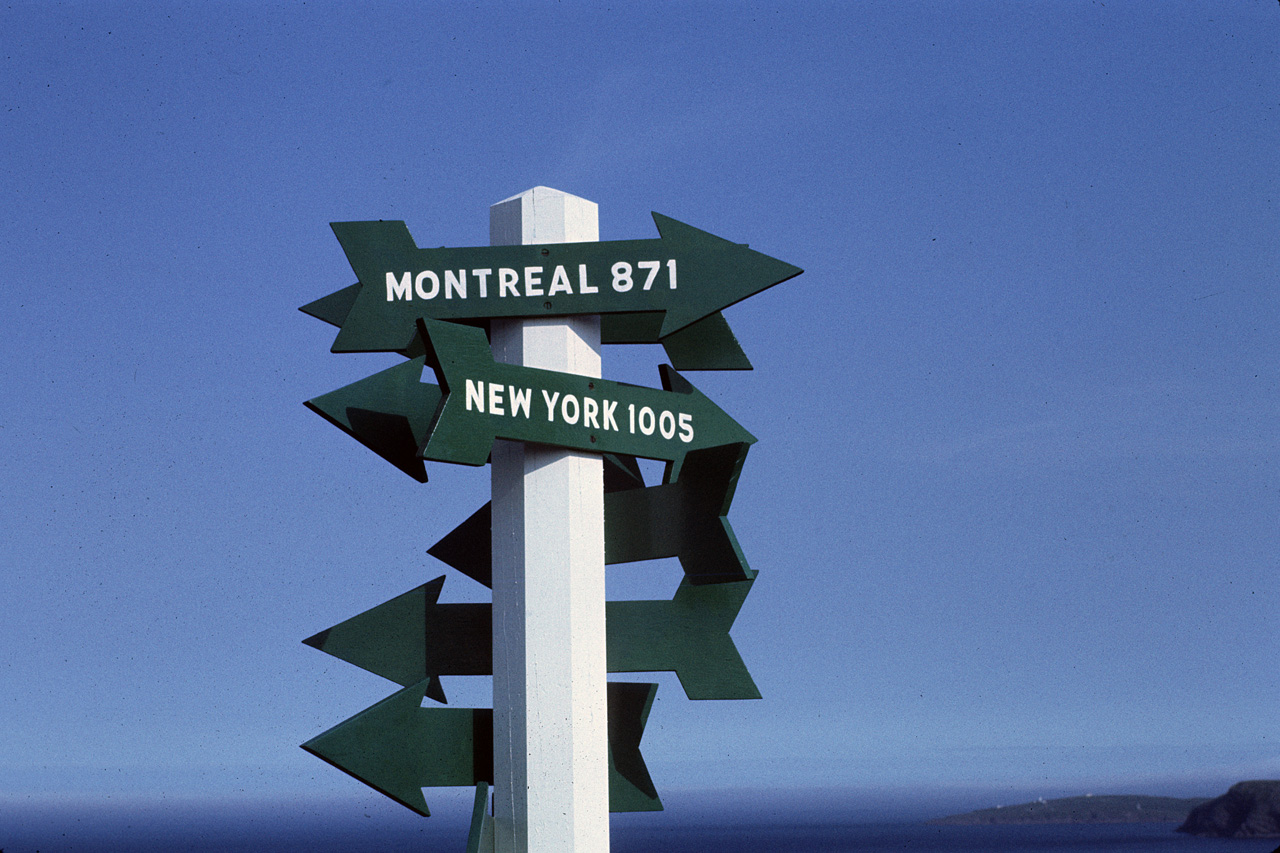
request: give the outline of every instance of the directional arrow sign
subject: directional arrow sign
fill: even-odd
[[[753,367],[722,314],[717,312],[664,337],[659,336],[664,317],[664,312],[643,312],[639,313],[602,315],[601,341],[608,344],[661,343],[676,370],[749,370]],[[301,307],[301,311],[337,327],[342,327],[361,289],[358,282]],[[415,335],[407,348],[396,350],[410,359],[421,354],[421,346]]]
[[[302,745],[306,750],[422,815],[430,815],[421,787],[469,786],[493,780],[493,711],[487,708],[421,708],[426,681],[409,686]],[[608,717],[610,765],[610,811],[662,810],[662,806],[640,751],[640,743],[657,684],[619,683],[608,685]]]
[[[485,333],[479,328],[432,320],[417,321],[427,351],[427,363],[437,363],[436,378],[445,394],[420,453],[425,459],[475,465],[485,464],[495,438],[532,442],[592,452],[620,454],[669,461],[668,480],[675,480],[686,454],[697,449],[735,443],[754,443],[756,439],[677,373],[662,364],[663,390],[494,361]]]
[[[402,221],[332,223],[333,229],[362,285],[341,320],[341,329],[332,348],[334,352],[402,351],[411,345],[417,319],[461,320],[486,318],[635,313],[654,315],[648,320],[618,328],[616,336],[636,335],[645,325],[656,326],[652,339],[667,337],[739,301],[801,273],[802,269],[654,212],[660,239],[433,249],[419,249]],[[313,312],[324,319],[343,313],[335,303]]]
[[[492,781],[492,709],[421,708],[426,685],[423,681],[398,692],[303,744],[302,748],[424,816],[430,814],[420,788],[473,785],[478,781]]]
[[[425,357],[418,357],[309,401],[305,405],[420,482],[427,482],[427,476],[417,448],[428,438],[430,424],[442,396],[439,387],[419,381],[424,367]]]
[[[695,586],[684,580],[671,601],[614,601],[605,603],[608,672],[640,672],[675,671],[689,699],[752,699],[761,697],[728,633],[754,580]],[[439,702],[446,701],[437,677],[444,675],[492,675],[492,609],[489,603],[437,603],[445,578],[440,577],[304,640],[306,644],[407,687],[427,679],[424,694]]]
[[[604,506],[605,514],[605,562],[610,564],[678,557],[690,583],[698,584],[754,579],[727,517],[748,447],[745,443],[695,450],[687,455],[676,482],[645,488],[642,480],[625,478],[617,462],[606,466]],[[491,507],[487,504],[430,548],[428,553],[484,585],[492,586]]]
[[[440,675],[492,675],[491,605],[487,603],[461,603],[439,604],[438,600],[445,578],[442,576],[304,640],[306,644],[405,686],[430,678],[425,695],[442,703],[447,701],[437,681]]]

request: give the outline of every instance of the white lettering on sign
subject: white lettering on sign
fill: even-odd
[[[539,285],[541,284],[541,275],[543,268],[540,266],[524,268],[525,295],[531,297],[544,295],[543,291]]]
[[[518,389],[512,386],[508,386],[509,392],[509,397],[512,416],[516,415],[521,410],[523,410],[523,415],[527,420],[530,416],[530,405],[532,393],[532,389],[528,388]]]
[[[518,297],[519,293],[517,286],[519,279],[519,275],[514,269],[506,268],[499,268],[499,297],[506,296],[509,289],[511,295]]]
[[[445,299],[468,299],[468,274],[476,282],[475,298],[489,299],[489,279],[495,273],[492,268],[461,269],[452,270],[424,270],[385,273],[386,301],[432,300],[442,293]],[[543,279],[545,268],[540,266],[525,267],[521,270],[510,268],[497,268],[497,297],[532,298],[576,293],[574,284],[566,267],[558,264],[552,271],[549,287]],[[654,287],[664,266],[664,261],[653,260],[635,262],[619,261],[611,266],[613,291],[620,293],[632,292],[636,282],[634,276],[636,268],[645,273],[640,290],[647,291]],[[597,294],[600,288],[590,284],[587,264],[578,264],[576,294]],[[670,290],[677,289],[676,259],[665,261],[667,283]]]
[[[624,293],[630,291],[634,285],[632,264],[624,261],[619,261],[612,266],[612,287],[617,292]],[[639,261],[635,266],[648,272],[642,287],[642,291],[650,291],[663,265],[661,261],[653,261]],[[673,290],[677,289],[677,270],[675,258],[666,261],[669,289]]]
[[[561,407],[561,416],[563,421],[568,424],[572,425],[578,422],[580,412],[578,398],[572,395],[565,395]],[[572,415],[570,412],[570,404],[572,404]]]
[[[584,429],[621,432],[616,416],[618,401],[540,389],[547,421],[554,424],[557,420],[568,425],[581,425]],[[464,379],[465,410],[493,416],[531,418],[533,389],[469,379]],[[659,412],[648,406],[638,407],[628,403],[629,434],[657,435],[666,440],[678,439],[689,444],[694,438],[693,417],[688,413],[663,410]]]
[[[614,290],[618,292],[626,292],[632,289],[633,283],[631,275],[632,271],[631,265],[626,262],[619,262],[614,264],[612,268],[613,278],[612,285]]]
[[[659,430],[664,438],[669,440],[674,437],[675,431],[675,416],[669,411],[664,410],[659,417]]]
[[[637,412],[634,404],[628,404],[629,432],[635,434],[638,426],[641,433],[647,436],[652,435],[656,427],[665,439],[674,438],[678,427],[680,440],[685,443],[691,443],[694,437],[694,432],[691,415],[686,413],[675,413],[665,410],[658,415],[649,407],[643,407]]]
[[[560,395],[560,391],[553,394],[548,394],[547,390],[542,389],[542,393],[547,406],[547,420],[550,422],[554,420],[555,404]]]
[[[650,290],[660,268],[662,264],[658,261],[641,261],[636,265],[640,268],[649,271],[642,289],[646,291]]]
[[[392,272],[386,272],[387,301],[390,302],[397,298],[402,299],[407,301],[411,299],[411,273],[406,271],[398,281]]]
[[[428,270],[419,273],[415,279],[414,285],[417,296],[422,299],[431,299],[435,297],[439,291],[440,283],[439,279],[435,273]],[[433,285],[429,293],[423,289],[423,279],[429,279]]]
[[[496,383],[487,383],[487,392],[485,382],[465,379],[465,410],[486,413],[486,402],[489,414],[503,416],[508,415],[513,416],[522,413],[526,419],[530,417],[530,406],[532,395],[532,389],[506,386],[506,400],[503,399],[503,385]]]
[[[547,295],[552,296],[562,292],[571,294],[573,291],[567,275],[563,266],[558,265],[555,269],[549,291]]]
[[[485,387],[485,382],[478,382],[468,379],[465,382],[465,409],[469,412],[474,406],[479,412],[484,413],[485,409],[484,389]]]
[[[445,271],[445,299],[452,298],[452,294],[456,292],[460,298],[465,299],[467,287],[466,282],[466,269],[455,271],[449,270]]]

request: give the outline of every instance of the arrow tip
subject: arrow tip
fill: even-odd
[[[801,268],[694,227],[654,212],[653,216],[663,241],[670,244],[673,252],[683,252],[697,259],[706,287],[666,311],[659,333],[659,338],[665,338],[718,311],[802,273]]]

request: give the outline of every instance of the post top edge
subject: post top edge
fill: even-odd
[[[536,196],[557,196],[569,199],[575,199],[590,204],[597,204],[589,200],[564,191],[542,185],[534,187],[493,204],[493,207],[521,199]]]

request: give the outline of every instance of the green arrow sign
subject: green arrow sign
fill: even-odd
[[[689,699],[752,699],[761,697],[728,633],[754,580],[696,586],[685,580],[671,601],[614,601],[606,603],[607,668],[609,672],[675,671]],[[306,644],[405,686],[425,681],[424,694],[440,702],[446,701],[437,677],[444,675],[492,675],[492,609],[489,603],[437,603],[444,581],[442,576],[304,640]]]
[[[495,438],[526,441],[592,452],[617,454],[668,461],[668,480],[674,480],[687,453],[698,449],[734,443],[754,443],[756,439],[667,365],[660,366],[664,390],[521,366],[495,362],[483,329],[433,320],[417,321],[427,352],[426,363],[437,363],[436,378],[445,394],[420,455],[425,459],[475,465],[485,464]]]
[[[687,578],[693,584],[716,583],[754,578],[727,517],[749,445],[735,444],[689,452],[676,482],[645,488],[637,472],[624,471],[617,457],[606,456],[604,509],[605,513],[605,562],[610,564],[678,557]],[[491,587],[492,558],[491,539],[491,505],[487,504],[427,550],[429,554],[483,584]]]
[[[438,386],[420,382],[426,357],[419,357],[305,402],[306,406],[418,481],[427,482],[426,471],[416,449],[428,439],[432,420],[442,395]],[[643,487],[644,482],[634,458],[606,454],[605,491]],[[484,530],[487,537],[489,521],[485,514]]]
[[[427,687],[425,680],[405,688],[302,745],[304,749],[422,815],[430,815],[421,788],[459,786],[493,781],[493,710],[476,708],[457,709],[420,707]],[[661,803],[640,751],[640,743],[656,689],[657,684],[613,683],[608,685],[609,799],[611,811],[661,810]]]
[[[492,709],[421,708],[426,685],[423,681],[400,691],[301,745],[304,749],[422,815],[430,815],[420,788],[473,785],[478,781],[492,781]]]
[[[437,679],[442,675],[492,675],[492,611],[489,603],[459,603],[439,604],[438,600],[445,578],[442,576],[306,639],[304,643],[404,686],[430,679],[424,695],[443,703],[447,700]]]
[[[305,405],[419,482],[427,482],[427,476],[417,448],[428,438],[430,424],[442,396],[438,386],[420,382],[425,360],[421,356],[308,401]]]
[[[717,312],[664,337],[658,337],[665,314],[659,312],[601,315],[601,341],[606,344],[659,343],[663,346],[673,366],[678,370],[751,370],[752,366],[722,314]],[[341,328],[361,290],[359,282],[299,308],[305,313]],[[421,354],[421,346],[415,336],[406,349],[395,350],[410,358]]]
[[[739,301],[801,273],[802,269],[655,213],[660,239],[432,249],[419,249],[402,221],[331,223],[361,285],[347,308],[345,296],[309,312],[326,319],[343,314],[333,352],[403,351],[411,345],[417,319],[455,320],[588,314],[643,314],[649,317],[620,322],[609,330],[611,338],[641,337],[649,341],[667,337]]]

